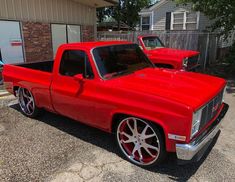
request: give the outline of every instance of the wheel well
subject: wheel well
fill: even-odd
[[[174,66],[170,64],[156,63],[155,66],[161,68],[163,68],[174,69]]]
[[[111,129],[112,133],[116,133],[115,132],[117,128],[118,123],[120,120],[130,116],[130,115],[123,114],[119,113],[116,114],[115,113],[112,119],[112,131]]]
[[[19,88],[19,86],[14,86],[13,89],[14,94],[16,97],[16,94]]]
[[[129,117],[136,117],[134,116],[125,114],[119,113],[116,114],[115,113],[112,119],[112,133],[116,133],[115,132],[117,128],[118,122],[122,119]],[[158,124],[152,121],[142,118],[139,119],[141,119],[149,122],[156,126],[159,130],[163,137],[163,138],[165,142],[165,133],[163,128]],[[139,118],[138,116],[137,118]]]

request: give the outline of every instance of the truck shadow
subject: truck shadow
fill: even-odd
[[[115,136],[92,127],[86,125],[68,118],[63,116],[58,115],[45,111],[44,111],[43,115],[38,118],[37,120],[53,127],[88,143],[90,143],[96,146],[116,154],[125,160],[119,152],[117,147],[115,143]],[[174,153],[170,153],[165,161],[159,166],[158,166],[153,169],[148,169],[149,171],[162,174],[167,175],[170,180],[179,181],[188,181],[189,178],[195,174],[198,169],[207,157],[210,152],[215,144],[218,138],[220,133],[219,132],[209,147],[205,155],[199,162],[186,164],[187,165],[178,165],[177,162],[176,156]],[[18,105],[9,106],[19,112],[20,112]]]
[[[213,140],[206,151],[204,156],[202,157],[200,161],[192,163],[184,164],[186,165],[181,165],[177,164],[176,154],[170,154],[168,158],[161,166],[157,167],[151,171],[163,174],[167,174],[169,179],[173,180],[174,181],[187,181],[196,173],[198,169],[203,163],[204,162],[216,143],[220,134],[220,132],[218,132],[218,133]]]

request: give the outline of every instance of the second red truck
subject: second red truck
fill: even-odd
[[[187,50],[183,50],[168,48],[166,48],[158,36],[154,35],[150,35],[146,36],[139,36],[138,38],[138,42],[140,46],[144,52],[148,57],[157,67],[181,70],[190,71],[195,71],[199,66],[199,52],[195,51]]]

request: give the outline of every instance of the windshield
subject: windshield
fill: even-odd
[[[134,44],[126,44],[122,45],[115,45],[95,48],[93,51],[93,55],[100,74],[104,79],[110,79],[110,78],[126,74],[134,73],[132,72],[149,67],[154,67],[153,65],[145,55],[139,47],[138,45]]]
[[[148,37],[144,37],[142,38],[146,49],[148,50],[157,49],[155,48],[160,48],[164,47],[164,45],[161,41],[157,36],[152,36]]]

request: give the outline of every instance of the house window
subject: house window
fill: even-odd
[[[149,30],[150,28],[150,16],[145,16],[147,17],[142,17],[142,30]]]
[[[186,12],[172,12],[171,17],[171,30],[197,30],[198,28],[198,23],[199,13],[191,12],[192,13]]]
[[[199,28],[197,28],[198,26],[198,20],[199,16],[198,13],[191,12],[193,13],[186,13],[186,30],[195,30]]]

